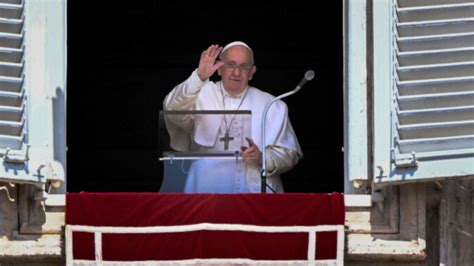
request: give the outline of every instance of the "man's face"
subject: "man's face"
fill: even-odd
[[[238,45],[239,46],[234,46],[226,50],[224,60],[224,65],[218,69],[218,74],[221,76],[224,87],[227,92],[232,95],[237,95],[241,93],[247,88],[248,82],[256,71],[256,67],[252,65],[250,51],[246,47]]]

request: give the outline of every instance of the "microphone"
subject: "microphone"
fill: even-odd
[[[287,92],[276,97],[266,104],[263,112],[261,124],[261,132],[262,154],[262,160],[261,183],[261,193],[266,193],[266,189],[267,185],[266,180],[267,173],[266,172],[266,151],[265,130],[265,126],[266,116],[271,105],[276,101],[280,99],[291,95],[295,93],[301,89],[306,83],[314,78],[315,74],[313,70],[309,70],[305,72],[304,77],[296,87],[296,88],[291,91]]]
[[[313,79],[315,75],[314,71],[313,70],[309,70],[307,71],[306,71],[304,76],[303,78],[297,86],[297,89],[299,86],[299,88],[303,87],[306,83],[307,82]]]

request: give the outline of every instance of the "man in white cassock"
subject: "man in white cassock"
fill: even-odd
[[[251,110],[251,136],[246,136],[242,133],[242,119],[235,119],[236,115],[223,115],[218,118],[200,119],[194,119],[190,116],[188,120],[175,123],[168,127],[170,134],[172,148],[179,151],[227,151],[242,150],[242,160],[238,161],[232,160],[199,160],[193,163],[188,172],[185,188],[185,192],[209,193],[245,193],[261,191],[261,151],[262,147],[261,138],[261,121],[265,105],[275,97],[247,84],[256,71],[252,49],[245,43],[237,41],[229,44],[222,48],[218,45],[212,45],[202,52],[198,67],[187,80],[176,86],[166,97],[164,101],[164,107],[165,111],[186,110]],[[294,167],[302,156],[302,152],[296,136],[289,120],[287,105],[282,101],[278,100],[270,108],[266,118],[265,140],[267,176],[268,191],[284,192],[280,175]],[[221,79],[218,83],[208,79],[217,71]]]

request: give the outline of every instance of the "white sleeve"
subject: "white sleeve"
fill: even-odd
[[[267,118],[266,141],[267,139],[266,152],[266,158],[267,176],[278,176],[288,171],[294,167],[303,156],[298,140],[290,122],[288,115],[288,107],[281,101],[277,101],[268,114]]]
[[[207,81],[202,81],[197,74],[197,70],[195,70],[188,79],[181,83],[176,86],[165,98],[163,105],[164,110],[195,110],[195,103],[200,91],[202,87]]]
[[[272,176],[276,175],[277,176],[288,171],[294,167],[297,163],[299,159],[298,151],[286,148],[281,146],[269,145],[266,149],[266,158],[267,176]]]
[[[165,98],[163,105],[163,109],[167,111],[191,111],[196,109],[196,102],[200,91],[206,82],[201,81],[197,74],[197,70],[195,70],[188,79],[175,87]],[[169,115],[164,117],[165,124],[170,136],[170,145],[173,149],[181,151],[186,151],[190,149],[191,145],[191,135],[190,135],[194,125],[194,117],[191,115]]]

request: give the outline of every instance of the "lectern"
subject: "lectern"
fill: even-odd
[[[246,192],[246,165],[242,158],[242,146],[249,146],[245,139],[251,137],[251,111],[247,110],[232,111],[216,110],[195,110],[191,111],[161,111],[159,122],[159,158],[163,163],[163,181],[159,192],[208,192],[212,193],[216,191],[227,192]]]

